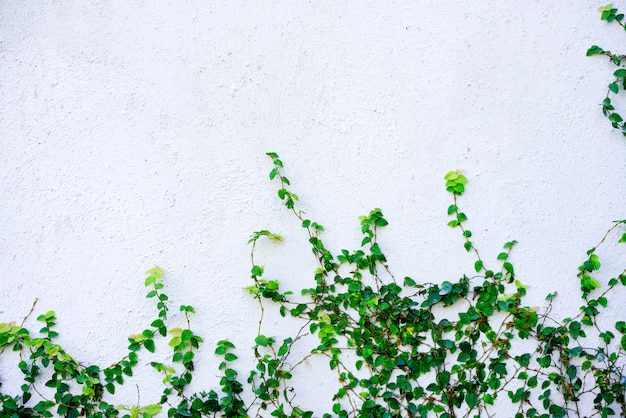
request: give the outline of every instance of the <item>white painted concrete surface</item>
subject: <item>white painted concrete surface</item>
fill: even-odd
[[[143,272],[156,264],[163,266],[172,303],[195,305],[194,328],[207,339],[198,370],[205,387],[217,384],[217,362],[212,354],[216,340],[231,338],[244,359],[253,343],[257,318],[257,305],[241,289],[249,283],[249,234],[264,227],[285,236],[284,243],[260,245],[258,258],[270,277],[278,277],[290,289],[312,279],[314,263],[299,225],[282,207],[267,176],[271,167],[265,151],[279,152],[304,210],[326,227],[325,241],[334,250],[359,246],[358,216],[380,206],[391,224],[379,235],[395,274],[429,282],[448,280],[472,271],[473,259],[464,252],[458,231],[446,227],[449,200],[441,178],[450,169],[462,168],[470,181],[462,204],[484,258],[494,260],[503,242],[516,238],[520,243],[512,257],[520,279],[532,286],[530,300],[540,305],[545,293],[559,291],[562,313],[579,306],[576,272],[586,250],[598,242],[613,220],[626,218],[626,142],[602,117],[599,108],[613,69],[606,59],[584,57],[592,43],[625,53],[623,31],[600,21],[595,2],[495,1],[302,2],[274,1],[37,1],[3,0],[0,11],[0,322],[21,319],[38,297],[37,313],[56,309],[61,343],[82,362],[109,365],[125,352],[127,335],[142,330],[153,317],[152,305],[144,297]],[[324,410],[318,395],[335,380],[311,364],[300,399],[305,407]],[[158,377],[149,370],[136,378],[114,403],[135,403],[137,382],[143,402],[158,401]],[[621,272],[626,249],[613,247],[603,253],[607,275]],[[16,369],[5,360],[0,363],[0,378],[9,386]],[[269,322],[265,333],[281,337],[282,328]]]

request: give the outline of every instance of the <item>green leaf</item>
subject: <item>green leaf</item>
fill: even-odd
[[[144,342],[144,346],[149,352],[154,353],[155,349],[155,345],[153,340],[151,339],[146,339]]]
[[[617,78],[622,78],[626,77],[626,69],[625,69],[621,68],[623,69],[619,69],[614,72],[614,76],[619,77]]]
[[[503,247],[505,249],[509,249],[516,245],[519,242],[516,240],[512,240],[512,241],[505,243]]]
[[[267,347],[267,346],[271,344],[272,340],[272,339],[267,337],[263,335],[260,335],[255,338],[255,343],[261,346]]]
[[[619,85],[615,82],[614,82],[610,84],[609,83],[608,87],[610,91],[616,94],[619,92]]]
[[[588,49],[586,55],[589,56],[590,56],[603,53],[605,52],[604,50],[596,45],[594,45]]]
[[[262,276],[264,271],[264,267],[262,266],[255,265],[251,270],[251,274],[256,277],[258,277]]]
[[[194,335],[192,331],[188,329],[186,329],[182,331],[181,336],[181,342],[185,343],[190,340],[194,337]]]
[[[601,286],[599,282],[595,279],[592,278],[588,276],[584,276],[582,280],[582,283],[584,287],[590,290],[600,288]]]
[[[159,267],[155,267],[146,271],[145,274],[148,275],[154,276],[156,279],[160,279],[163,278],[163,270]]]
[[[597,11],[598,10],[600,12],[606,12],[611,10],[613,6],[613,3],[606,4],[608,5],[598,7]]]
[[[409,277],[405,277],[404,280],[404,285],[408,287],[411,287],[416,286],[417,283],[413,279]]]
[[[448,282],[449,281],[444,281],[441,286],[440,288],[439,295],[445,295],[449,294],[452,290],[453,286],[452,283]]]
[[[162,409],[162,405],[152,404],[151,405],[147,405],[145,408],[145,413],[146,413],[150,416],[152,416],[157,415]]]
[[[468,392],[466,396],[466,401],[467,405],[471,408],[474,408],[478,403],[478,395],[474,392]]]
[[[467,184],[468,180],[467,179],[464,175],[461,175],[459,174],[457,179],[456,180],[457,183],[462,184]]]

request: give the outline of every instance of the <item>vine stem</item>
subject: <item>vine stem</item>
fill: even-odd
[[[261,299],[261,295],[257,295],[257,299],[259,304],[260,310],[261,311],[259,321],[258,320],[257,336],[260,336],[261,334],[262,325],[264,317],[265,310]],[[255,249],[257,241],[255,239],[252,244],[251,253],[250,258],[251,256],[251,263],[253,268],[255,267],[254,254]],[[255,279],[255,284],[257,288],[259,287],[259,283],[257,278],[255,276],[254,281]]]
[[[474,252],[476,256],[479,261],[483,261],[478,251],[472,243],[471,248]],[[457,208],[454,213],[458,216],[459,212],[457,204],[457,195],[453,193],[453,198],[454,204]],[[465,233],[466,229],[463,227],[462,222],[458,222],[460,223],[458,225],[463,234]],[[468,237],[464,237],[466,242],[470,242]],[[486,266],[481,267],[485,270],[486,270]]]
[[[23,327],[28,318],[32,315],[33,312],[35,307],[37,304],[39,299],[37,298],[35,298],[33,303],[28,313],[27,314],[23,319],[20,325],[20,327]]]

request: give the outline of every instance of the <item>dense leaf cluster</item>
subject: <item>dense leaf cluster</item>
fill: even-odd
[[[192,306],[180,305],[188,326],[180,328],[168,326],[169,298],[164,292],[163,271],[157,267],[146,272],[147,297],[155,301],[156,317],[145,330],[128,338],[128,353],[119,361],[107,367],[81,364],[55,342],[56,315],[52,310],[37,317],[42,326],[37,333],[15,323],[0,323],[0,353],[16,352],[19,356],[18,368],[24,379],[18,394],[0,393],[0,417],[152,417],[164,412],[170,417],[313,417],[316,406],[297,404],[294,371],[313,356],[322,356],[339,381],[334,393],[320,393],[331,398],[332,407],[322,417],[491,417],[504,408],[515,417],[626,416],[626,320],[610,322],[609,293],[626,285],[626,268],[603,285],[597,277],[601,264],[596,250],[621,228],[620,243],[626,242],[625,221],[616,221],[597,245],[589,250],[577,273],[581,292],[580,307],[567,318],[555,318],[551,308],[556,294],[548,294],[544,309],[524,305],[527,287],[519,281],[509,255],[517,241],[506,242],[494,261],[482,259],[464,214],[456,200],[465,192],[467,177],[455,170],[445,175],[445,187],[452,197],[448,226],[460,230],[465,250],[476,257],[471,274],[438,283],[423,283],[407,276],[399,280],[391,273],[376,233],[389,224],[378,207],[359,219],[363,237],[359,249],[331,251],[321,237],[324,228],[297,209],[298,196],[292,192],[281,160],[276,153],[267,153],[273,164],[269,179],[279,182],[278,196],[301,224],[318,265],[310,284],[300,290],[300,297],[282,289],[278,280],[264,277],[264,268],[255,262],[255,248],[262,238],[280,242],[281,236],[264,229],[251,235],[251,285],[246,289],[260,304],[260,320],[252,351],[256,366],[243,377],[237,372],[235,347],[229,340],[218,341],[215,353],[219,359],[220,387],[191,393],[195,355],[204,340],[191,329]],[[112,405],[116,391],[138,367],[141,351],[154,352],[163,338],[172,352],[168,363],[151,362],[149,366],[162,375],[163,390],[159,402],[143,405]],[[281,316],[301,321],[298,332],[280,340],[262,327],[266,306],[275,308]],[[603,111],[614,127],[626,134],[625,121],[614,110],[609,96],[626,88],[626,69],[619,68],[603,103]],[[610,5],[601,8],[602,19],[623,25],[624,16]],[[620,66],[624,57],[594,46],[586,54],[608,56],[615,65]],[[305,356],[295,356],[305,346]]]
[[[398,280],[391,273],[377,237],[378,229],[389,224],[378,207],[359,219],[363,237],[360,248],[332,253],[320,237],[324,228],[296,208],[297,196],[289,190],[290,183],[283,173],[283,163],[276,153],[267,153],[274,165],[269,178],[280,181],[279,197],[302,225],[318,264],[311,286],[300,289],[301,297],[296,301],[292,292],[282,291],[278,280],[264,278],[264,268],[254,261],[255,248],[261,238],[278,241],[283,238],[267,230],[256,231],[250,238],[252,285],[246,289],[259,302],[261,316],[252,351],[257,365],[243,379],[233,365],[237,358],[234,345],[226,339],[218,342],[215,354],[220,357],[220,387],[190,394],[188,388],[193,379],[195,353],[203,341],[190,326],[191,305],[179,307],[187,319],[186,329],[168,327],[168,296],[164,293],[163,272],[159,267],[147,271],[148,298],[156,301],[156,316],[147,329],[129,338],[128,354],[112,366],[82,365],[55,342],[55,314],[51,311],[36,318],[44,324],[36,336],[22,325],[0,323],[0,354],[8,350],[19,352],[24,382],[18,395],[0,394],[0,417],[36,416],[151,417],[165,411],[169,417],[245,416],[312,417],[313,411],[295,402],[294,370],[312,356],[325,356],[339,383],[332,396],[332,407],[323,417],[425,417],[492,416],[505,402],[515,417],[609,416],[626,414],[625,320],[604,329],[599,319],[609,304],[609,292],[626,284],[626,269],[602,286],[595,276],[601,266],[596,250],[626,221],[617,221],[596,246],[589,250],[579,269],[581,306],[573,316],[557,321],[550,312],[554,294],[548,295],[545,310],[523,305],[527,287],[517,280],[509,255],[517,241],[506,242],[491,268],[481,256],[466,225],[468,218],[459,208],[457,199],[465,192],[466,177],[456,170],[445,175],[446,187],[454,200],[448,209],[449,226],[460,230],[465,250],[475,255],[474,271],[455,280],[423,284],[409,277]],[[112,405],[109,400],[137,366],[140,350],[154,351],[159,338],[167,338],[172,354],[170,363],[149,363],[163,378],[163,393],[158,403],[144,405]],[[302,321],[298,333],[280,341],[263,331],[263,318],[268,302],[283,316]],[[293,358],[294,344],[306,345],[315,340],[303,358]],[[626,232],[618,240],[626,242]]]

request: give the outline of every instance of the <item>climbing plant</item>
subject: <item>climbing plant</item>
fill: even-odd
[[[437,283],[427,283],[411,277],[395,278],[377,234],[388,222],[378,207],[359,218],[362,240],[359,248],[332,251],[323,238],[324,227],[301,211],[279,155],[270,151],[270,179],[278,184],[277,196],[301,227],[318,267],[297,295],[281,287],[280,281],[265,276],[264,269],[255,256],[257,247],[283,238],[267,229],[254,232],[250,238],[251,284],[245,289],[259,303],[259,324],[251,351],[255,367],[244,373],[237,366],[239,352],[228,338],[218,341],[215,352],[220,379],[217,388],[193,389],[196,355],[204,340],[191,328],[194,308],[185,304],[177,308],[185,317],[185,327],[172,327],[168,319],[172,305],[165,291],[163,271],[158,267],[148,270],[144,283],[155,306],[154,318],[144,330],[129,337],[127,355],[111,366],[84,365],[57,343],[56,316],[52,310],[35,318],[42,324],[38,332],[26,326],[35,306],[22,322],[0,323],[0,357],[14,352],[23,381],[18,394],[0,393],[0,417],[151,417],[162,413],[170,417],[235,417],[258,416],[291,417],[491,417],[505,406],[513,417],[626,416],[626,317],[615,321],[611,295],[626,284],[626,269],[617,272],[604,284],[597,277],[601,264],[597,250],[610,240],[626,243],[625,220],[617,220],[586,254],[578,268],[579,306],[562,318],[551,310],[556,293],[547,294],[544,308],[527,306],[524,302],[528,287],[518,279],[511,255],[517,241],[505,242],[495,260],[482,259],[461,202],[468,180],[460,171],[447,172],[444,185],[451,197],[448,227],[458,229],[463,247],[476,258],[467,274]],[[120,405],[113,402],[117,391],[142,364],[140,356],[161,348],[159,344],[169,347],[169,361],[148,363],[162,378],[162,393],[150,404]],[[296,398],[299,388],[293,377],[299,368],[314,357],[323,358],[338,381],[334,392],[318,394],[330,398],[330,411],[319,411],[316,405],[301,405]],[[278,338],[263,322],[268,308],[301,324],[288,338]],[[602,108],[615,127],[625,132],[623,119],[614,111],[608,95]],[[616,72],[608,94],[616,94],[625,87],[626,73]],[[610,6],[602,9],[602,19],[622,24],[623,16]],[[618,66],[623,58],[594,46],[587,55],[606,55]]]
[[[257,365],[242,377],[233,364],[237,359],[234,345],[226,339],[219,341],[215,350],[222,375],[219,388],[189,394],[188,387],[193,380],[195,352],[203,341],[191,328],[192,306],[179,306],[187,319],[187,328],[168,327],[169,299],[165,292],[161,268],[150,269],[144,282],[156,304],[156,317],[145,330],[129,338],[128,355],[109,367],[81,364],[55,342],[55,313],[51,311],[37,317],[43,326],[36,335],[22,324],[8,323],[0,324],[0,352],[18,351],[24,381],[19,395],[0,394],[2,416],[104,416],[151,417],[165,410],[170,417],[227,416],[313,417],[313,411],[295,403],[291,380],[295,369],[312,356],[323,356],[340,383],[332,398],[332,409],[323,416],[422,417],[493,416],[498,404],[509,402],[516,417],[612,416],[626,414],[624,355],[626,348],[626,322],[620,320],[605,328],[599,318],[608,311],[611,291],[626,284],[626,269],[603,285],[594,276],[601,267],[596,250],[626,222],[617,220],[596,246],[590,249],[578,270],[582,306],[568,317],[557,320],[550,308],[556,294],[548,294],[544,310],[523,304],[527,287],[517,279],[510,255],[516,241],[505,242],[495,261],[482,260],[459,202],[468,181],[464,175],[454,170],[445,175],[445,186],[453,200],[448,208],[449,226],[460,231],[464,248],[476,256],[472,272],[455,280],[424,284],[410,277],[399,279],[392,274],[376,233],[389,224],[379,208],[359,218],[363,237],[360,248],[332,253],[321,238],[324,228],[301,212],[278,154],[268,153],[273,165],[269,178],[279,183],[278,196],[302,226],[318,265],[310,285],[299,290],[307,301],[293,301],[291,292],[282,290],[279,281],[265,278],[263,268],[255,259],[255,250],[261,239],[280,241],[281,237],[265,229],[251,235],[251,285],[246,289],[260,304],[259,326],[252,351]],[[108,401],[138,365],[141,351],[155,352],[156,342],[165,338],[172,352],[170,363],[149,363],[163,378],[163,391],[159,402],[146,405],[113,405]],[[296,318],[303,323],[297,334],[279,341],[263,328],[263,315],[269,304],[283,316]],[[294,347],[313,335],[315,342],[303,358],[293,359]],[[626,232],[618,240],[626,242]]]
[[[626,59],[625,55],[613,53],[596,45],[594,45],[587,50],[587,56],[599,55],[603,55],[608,57],[611,63],[619,68],[613,72],[614,79],[608,86],[607,92],[602,104],[602,111],[604,116],[608,118],[613,128],[617,129],[626,137],[626,125],[624,119],[617,111],[612,101],[612,97],[622,92],[626,89],[626,68],[624,68],[622,63]],[[626,26],[624,22],[624,14],[619,12],[618,9],[613,7],[613,4],[609,4],[599,8],[602,20],[610,23],[612,22],[617,24],[626,30]]]

